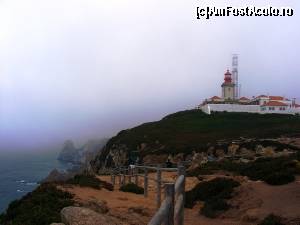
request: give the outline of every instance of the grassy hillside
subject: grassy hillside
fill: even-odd
[[[300,116],[278,115],[273,114],[265,115],[245,113],[217,113],[210,115],[205,114],[199,110],[190,110],[176,113],[168,116],[157,122],[146,123],[131,129],[122,131],[108,142],[108,148],[114,144],[119,143],[126,144],[131,149],[136,149],[142,142],[153,146],[154,151],[157,144],[165,146],[163,152],[173,152],[171,153],[193,150],[191,149],[207,148],[207,144],[215,142],[222,139],[229,140],[236,139],[240,137],[263,138],[270,138],[277,137],[281,135],[291,135],[300,134]]]
[[[127,165],[133,161],[138,157],[144,160],[147,155],[151,162],[159,161],[154,159],[154,157],[160,158],[160,155],[183,153],[187,155],[195,151],[207,151],[210,146],[226,149],[231,141],[243,138],[261,139],[266,138],[276,138],[280,136],[300,136],[300,116],[288,115],[270,114],[266,115],[246,113],[227,113],[225,112],[208,115],[199,110],[187,110],[169,115],[159,121],[143,124],[134,128],[119,132],[115,137],[111,138],[101,152],[91,163],[94,170],[98,171],[102,168]],[[246,145],[265,144],[260,141],[258,143],[254,140]],[[277,147],[282,150],[287,147],[276,142]],[[264,143],[270,145],[274,143]],[[242,146],[247,148],[252,146]]]

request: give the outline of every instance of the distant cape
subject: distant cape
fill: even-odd
[[[76,164],[84,164],[92,160],[95,155],[100,152],[103,147],[106,143],[108,139],[102,138],[104,139],[94,140],[90,140],[80,148],[76,148],[73,141],[72,140],[68,140],[64,143],[61,151],[58,157],[58,160],[62,162]]]

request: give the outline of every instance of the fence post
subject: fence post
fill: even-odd
[[[124,171],[122,175],[122,186],[126,184],[126,171]]]
[[[156,197],[157,203],[157,208],[160,208],[161,202],[161,171],[160,167],[157,167],[157,178],[156,176],[157,181],[157,185],[156,189],[157,193],[157,199]]]
[[[119,182],[119,187],[123,186],[122,185],[122,179],[121,174],[118,174]]]
[[[179,164],[178,167],[178,177],[182,175],[184,176],[184,180],[181,187],[180,186],[179,193],[176,193],[176,197],[181,196],[182,196],[182,204],[179,209],[179,211],[176,210],[178,214],[176,215],[175,216],[175,224],[178,225],[183,225],[184,223],[184,214],[185,196],[185,186],[186,178],[185,180],[186,173],[185,168],[184,166]]]
[[[134,168],[135,184],[138,185],[138,168]]]
[[[128,172],[128,182],[131,183],[132,181],[132,169],[129,165]]]
[[[111,182],[114,187],[115,185],[115,174],[112,174],[111,177]]]
[[[144,197],[148,197],[148,170],[149,169],[145,168],[144,181]]]
[[[168,184],[165,184],[165,188],[164,186],[165,192],[165,199],[170,199],[170,206],[169,206],[166,218],[164,222],[164,225],[174,225],[174,203],[175,189],[175,185],[172,183]]]

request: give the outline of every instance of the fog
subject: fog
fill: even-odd
[[[90,138],[110,137],[120,131],[148,121],[157,120],[170,113],[195,107],[204,99],[222,93],[220,88],[225,70],[231,67],[231,53],[239,53],[239,73],[242,86],[242,95],[249,97],[261,94],[269,94],[300,98],[299,86],[300,82],[300,69],[299,65],[300,39],[299,20],[300,4],[299,0],[247,1],[226,1],[228,6],[237,6],[249,4],[260,6],[289,6],[294,8],[294,17],[223,17],[201,20],[196,20],[196,7],[210,5],[213,1],[183,0],[47,0],[0,0],[0,151],[14,150],[45,149],[60,144],[66,139],[73,139],[79,144]],[[220,1],[215,1],[215,5],[220,6]]]

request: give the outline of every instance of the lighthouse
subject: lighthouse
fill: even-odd
[[[224,75],[224,82],[221,87],[222,87],[222,98],[225,100],[234,100],[235,98],[235,89],[236,91],[235,85],[232,79],[232,74],[231,74],[228,69],[227,71]]]

